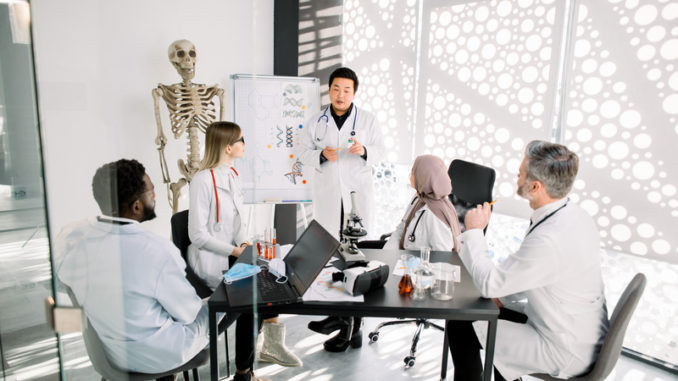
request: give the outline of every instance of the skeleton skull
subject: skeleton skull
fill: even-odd
[[[193,43],[187,40],[178,40],[172,43],[171,43],[168,49],[168,58],[184,81],[190,81],[195,75],[195,67],[197,60],[197,56],[195,47]]]

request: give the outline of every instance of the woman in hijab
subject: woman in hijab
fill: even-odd
[[[411,202],[403,218],[384,247],[386,249],[400,249],[417,250],[421,247],[429,247],[434,251],[454,251],[458,250],[456,238],[461,232],[456,212],[448,197],[452,190],[451,181],[447,172],[447,167],[439,157],[432,155],[422,155],[416,158],[411,171],[410,182],[417,194]]]
[[[411,203],[403,219],[385,245],[384,249],[406,249],[417,250],[421,247],[429,247],[435,251],[449,251],[457,249],[456,237],[461,233],[456,212],[448,197],[452,189],[451,181],[447,172],[447,168],[442,160],[436,156],[430,155],[421,155],[415,161],[411,172],[410,183],[417,193]],[[320,333],[327,334],[337,329],[341,329],[337,335],[324,342],[324,349],[331,352],[344,352],[348,347],[359,348],[362,344],[362,335],[361,331],[362,317],[354,317],[354,324],[349,336],[349,323],[344,319],[333,317],[329,317],[321,321],[309,323],[309,329]]]

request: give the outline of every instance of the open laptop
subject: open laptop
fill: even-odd
[[[225,286],[230,306],[241,306],[257,304],[262,305],[286,304],[300,302],[304,294],[341,244],[317,222],[313,219],[307,228],[283,260],[286,266],[287,283],[276,283],[276,277],[268,271],[262,271],[254,277],[239,280]],[[240,257],[237,262],[252,263],[253,250],[249,247]]]

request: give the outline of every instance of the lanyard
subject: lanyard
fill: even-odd
[[[525,236],[526,237],[537,227],[542,223],[552,216],[557,212],[567,206],[567,203],[565,203],[565,204],[558,208],[554,211],[549,214],[537,223],[531,227],[528,231]]]
[[[216,223],[219,224],[219,202],[217,189],[215,177],[213,170],[214,169],[210,169],[211,174],[213,182],[216,202]],[[238,172],[232,167],[230,167],[233,172],[234,172],[236,176],[239,176]]]

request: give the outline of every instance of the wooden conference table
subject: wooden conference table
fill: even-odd
[[[431,251],[431,262],[447,262],[461,266],[461,282],[456,284],[454,298],[449,301],[440,301],[430,298],[419,301],[413,301],[408,297],[400,296],[398,292],[398,284],[400,277],[392,274],[395,265],[402,251],[396,250],[361,249],[369,260],[379,260],[389,265],[391,274],[384,287],[366,294],[364,302],[305,302],[264,307],[258,307],[258,313],[276,313],[283,314],[353,316],[397,318],[416,318],[458,320],[483,320],[488,322],[488,333],[485,349],[484,380],[490,381],[493,371],[493,360],[497,322],[499,310],[492,300],[481,297],[468,272],[463,265],[458,255],[447,252]],[[229,305],[224,282],[214,292],[208,303],[209,312],[210,360],[211,380],[215,381],[219,379],[217,348],[218,324],[216,314],[222,312],[227,313],[252,312],[252,306],[233,308]],[[448,348],[447,336],[445,333],[442,351],[441,380],[445,380],[447,370]],[[250,247],[242,254],[251,258],[252,252]],[[418,256],[419,252],[407,251],[407,253]]]

